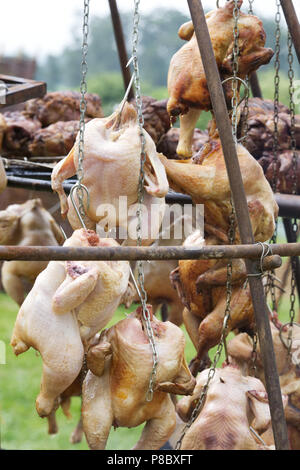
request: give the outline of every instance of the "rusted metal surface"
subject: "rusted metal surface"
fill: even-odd
[[[30,99],[35,98],[41,97],[45,95],[47,91],[47,87],[45,82],[40,82],[28,79],[8,75],[4,75],[0,74],[0,78],[1,82],[6,84],[7,88],[6,92],[5,97],[3,97],[4,102],[0,104],[0,109],[9,106],[24,102]]]
[[[206,22],[201,0],[187,0],[189,7],[203,64],[215,118],[220,137],[235,209],[240,236],[243,244],[253,244],[254,240],[242,178],[237,156],[236,145],[233,138],[232,131],[220,78]],[[259,339],[261,347],[262,359],[265,374],[266,386],[269,400],[275,446],[277,450],[289,450],[289,445],[279,380],[269,322],[269,315],[266,303],[262,281],[258,276],[250,276],[249,283]],[[248,259],[246,265],[248,274],[258,274],[258,262]]]
[[[128,62],[128,58],[125,44],[122,25],[118,9],[116,0],[108,0],[110,8],[113,27],[119,58],[123,79],[125,91],[126,91],[130,83],[131,77],[130,69],[126,66]],[[129,101],[134,98],[133,88],[131,89],[128,96]]]
[[[281,5],[291,36],[299,63],[300,63],[300,26],[294,6],[292,0],[280,0]]]
[[[249,79],[251,90],[253,97],[263,98],[259,82],[257,73],[255,72],[251,74]]]
[[[127,260],[131,261],[138,260],[158,260],[201,259],[244,258],[242,259],[259,259],[262,253],[262,249],[261,245],[212,245],[199,248],[178,246],[163,247],[159,246],[153,247],[127,247],[123,246],[115,247],[75,247],[53,246],[0,246],[0,260],[26,260],[30,261],[41,260],[45,261],[54,260]],[[271,245],[273,255],[285,256],[300,255],[300,243],[290,243],[288,244],[273,244]],[[278,258],[275,258],[274,264],[278,265]]]

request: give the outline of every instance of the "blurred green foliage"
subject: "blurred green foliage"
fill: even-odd
[[[167,84],[167,75],[171,56],[182,46],[183,42],[176,33],[181,24],[190,19],[175,9],[156,9],[150,13],[142,16],[140,20],[139,47],[138,47],[142,94],[151,96],[157,99],[168,99]],[[115,106],[123,98],[124,88],[116,46],[110,16],[101,17],[93,16],[90,23],[87,78],[88,86],[88,91],[99,94],[102,100],[105,115],[110,114]],[[80,71],[81,55],[81,16],[78,12],[74,19],[73,30],[73,38],[71,44],[65,47],[58,56],[49,55],[44,61],[39,63],[36,78],[46,81],[49,91],[68,89],[79,89],[81,75]],[[285,24],[282,20],[282,27],[280,41],[280,99],[283,103],[288,104],[288,88],[287,33]],[[259,70],[259,78],[264,98],[272,99],[274,95],[274,64],[275,56],[270,63]],[[124,12],[121,17],[126,46],[129,58],[131,51],[132,15]],[[272,19],[262,18],[267,37],[266,46],[275,49],[275,24]],[[205,129],[210,118],[210,113],[202,113],[198,123],[198,127]],[[300,78],[299,71],[295,64],[295,79]]]

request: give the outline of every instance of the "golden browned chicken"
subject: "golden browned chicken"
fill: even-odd
[[[203,359],[208,351],[220,341],[222,332],[226,303],[226,296],[227,264],[229,260],[205,259],[201,260],[179,260],[178,267],[171,274],[171,280],[184,306],[183,315],[183,322],[197,352],[196,356],[190,365],[191,372],[196,375]],[[232,265],[232,292],[230,316],[226,334],[235,329],[244,331],[253,332],[255,325],[252,302],[249,287],[244,287],[246,272],[244,261],[239,259],[234,259]],[[193,246],[216,245],[218,240],[214,237],[208,237],[205,241],[195,233],[186,239],[184,246]]]
[[[35,156],[64,156],[69,153],[74,144],[79,128],[79,121],[72,120],[74,121],[60,121],[39,130],[34,134],[32,140],[28,146],[30,155]]]
[[[267,395],[263,383],[258,379],[248,376],[243,376],[238,368],[231,365],[228,365],[221,369],[216,369],[215,374],[210,383],[204,405],[198,416],[188,429],[182,441],[181,450],[266,450],[271,448],[263,446],[251,432],[250,425],[261,435],[268,427],[271,421]],[[200,397],[204,386],[207,382],[209,369],[205,369],[197,376],[197,384],[191,397],[183,397],[176,405],[176,410],[182,420],[188,421],[197,401]]]
[[[270,327],[273,341],[274,349],[281,390],[288,398],[288,402],[285,408],[285,415],[288,427],[288,433],[290,444],[292,450],[300,450],[300,379],[299,374],[300,352],[300,328],[296,325],[294,326],[291,353],[291,357],[289,357],[287,347],[288,327],[282,328],[282,341],[280,338],[280,328],[284,325],[278,320],[277,316],[273,316],[273,321],[270,321]],[[228,342],[227,348],[230,362],[237,365],[241,370],[244,375],[253,375],[254,371],[253,366],[256,367],[255,374],[265,385],[265,379],[259,341],[257,345],[255,363],[252,357],[253,343],[250,337],[245,333],[240,333]],[[274,443],[272,429],[270,427],[262,437],[269,445]]]
[[[151,306],[148,306],[158,357],[158,365],[154,392],[152,401],[145,401],[153,362],[152,355],[152,350],[145,332],[141,307],[108,330],[102,332],[98,343],[91,347],[87,354],[87,365],[89,369],[83,384],[83,402],[82,406],[83,426],[90,449],[105,449],[107,440],[111,427],[134,427],[146,422],[141,436],[134,449],[143,450],[159,449],[167,440],[174,430],[175,424],[175,408],[169,393],[178,394],[192,394],[195,384],[195,380],[191,375],[187,366],[184,355],[185,342],[184,335],[180,328],[169,322],[161,322],[153,316]]]
[[[167,107],[169,113],[173,121],[180,114],[180,138],[176,153],[185,158],[191,157],[191,147],[194,128],[202,110],[209,111],[212,107],[205,74],[192,22],[188,22],[182,25],[178,32],[179,37],[187,41],[174,55],[171,59],[168,76],[168,83],[169,99]],[[238,22],[239,36],[238,77],[243,78],[263,65],[268,63],[273,55],[273,50],[264,47],[266,37],[261,20],[257,17],[240,12]],[[225,3],[224,7],[211,11],[205,15],[214,53],[222,80],[232,76],[233,46],[234,42],[233,31],[234,24],[233,13],[235,2],[232,0]],[[225,85],[225,92],[228,103],[232,93],[232,83],[228,81]],[[243,2],[239,0],[238,7],[240,8]]]
[[[80,116],[80,107],[81,93],[74,91],[61,91],[59,92],[52,92],[48,93],[41,98],[32,99],[26,102],[24,108],[24,113],[30,117],[33,117],[40,121],[43,128],[59,121],[66,121],[79,120]],[[86,93],[85,97],[87,105],[85,116],[88,118],[99,118],[103,116],[100,97],[96,94]]]
[[[140,132],[137,120],[137,113],[132,105],[125,103],[122,111],[118,110],[109,117],[101,119],[94,119],[86,124],[85,135],[85,154],[83,162],[83,175],[82,183],[88,188],[90,196],[90,205],[86,212],[85,222],[88,228],[94,229],[97,223],[97,230],[112,229],[116,228],[129,234],[127,241],[133,240],[136,245],[136,227],[138,220],[136,215],[138,196],[141,150]],[[144,131],[147,160],[145,166],[145,187],[144,205],[147,210],[142,212],[142,237],[145,243],[151,243],[156,237],[158,233],[165,206],[164,197],[168,191],[168,183],[164,167],[158,157],[154,143],[150,136]],[[80,223],[72,205],[68,200],[63,189],[63,181],[76,173],[78,166],[78,149],[79,139],[77,135],[76,143],[66,158],[59,162],[55,167],[52,173],[52,188],[59,195],[62,214],[67,216],[74,230],[79,227]]]
[[[0,244],[5,245],[30,246],[56,246],[62,244],[64,240],[62,232],[49,212],[44,208],[40,199],[31,199],[22,204],[14,204],[10,205],[4,210],[0,211]],[[5,261],[2,266],[1,275],[2,282],[4,289],[9,296],[20,306],[24,300],[28,284],[32,286],[39,273],[45,269],[48,263],[47,261],[24,261],[17,260],[13,261]]]
[[[230,225],[231,206],[230,201],[230,187],[220,139],[216,131],[212,130],[209,141],[193,159],[183,161],[175,160],[168,160],[165,156],[160,157],[166,169],[170,187],[176,191],[190,195],[195,204],[204,204],[205,231],[209,234],[215,235],[220,239],[219,243],[228,243],[228,232]],[[238,143],[237,150],[238,159],[245,191],[253,233],[256,242],[264,242],[271,238],[275,228],[275,220],[278,214],[278,207],[271,188],[259,164],[242,145]],[[239,233],[237,229],[235,243],[239,243]]]
[[[129,263],[125,261],[86,261],[78,262],[68,261],[64,262],[56,261],[51,261],[46,268],[37,278],[32,289],[24,300],[17,317],[12,335],[11,344],[16,355],[23,353],[31,347],[40,352],[43,362],[43,372],[40,393],[36,401],[36,408],[41,417],[48,416],[55,406],[57,399],[76,379],[83,365],[84,348],[90,339],[109,322],[120,302],[123,295],[127,288],[129,276]],[[118,246],[117,242],[111,238],[100,239],[96,233],[89,230],[79,229],[74,232],[70,238],[65,241],[64,246],[79,247],[102,246]]]
[[[8,112],[4,113],[3,117],[5,120],[5,128],[3,136],[1,152],[3,156],[26,156],[29,152],[29,145],[34,135],[41,127],[40,121],[34,117],[30,117],[23,111],[16,111],[12,112]]]

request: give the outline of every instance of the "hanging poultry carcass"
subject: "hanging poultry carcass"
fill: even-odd
[[[243,376],[239,369],[231,365],[226,365],[221,369],[216,369],[213,377],[210,382],[203,407],[195,420],[187,430],[182,440],[180,450],[272,450],[274,446],[264,446],[250,430],[250,425],[260,435],[269,427],[271,419],[268,402],[268,398],[263,384],[260,380],[250,376]],[[186,422],[190,419],[192,413],[208,380],[209,369],[205,369],[198,376],[196,385],[192,396],[180,399],[176,406],[176,410],[182,420]]]
[[[16,355],[23,353],[31,347],[40,352],[43,362],[43,373],[40,393],[36,401],[36,407],[40,417],[48,416],[54,408],[56,400],[74,381],[82,368],[84,352],[89,340],[110,321],[128,285],[129,273],[129,263],[125,261],[86,261],[78,262],[68,261],[64,262],[56,261],[51,261],[46,268],[37,278],[33,287],[20,308],[12,335],[11,344]],[[109,246],[118,246],[117,242],[111,238],[100,239],[94,231],[78,229],[65,241],[64,246],[74,247]]]
[[[288,402],[285,408],[285,416],[288,428],[288,434],[290,445],[292,450],[300,450],[300,379],[299,374],[300,352],[300,329],[297,324],[293,326],[292,342],[290,356],[288,352],[287,344],[289,325],[284,326],[278,318],[277,314],[274,313],[270,321],[270,326],[281,390],[288,398]],[[228,342],[227,348],[230,362],[238,366],[244,375],[253,375],[255,366],[255,375],[265,384],[265,379],[259,340],[253,358],[253,340],[245,333],[240,333]],[[262,437],[265,441],[271,445],[274,443],[272,428],[270,427]]]
[[[126,103],[109,117],[101,119],[93,119],[86,125],[84,145],[83,176],[82,183],[87,187],[90,197],[90,203],[88,208],[85,198],[85,223],[88,228],[94,229],[109,230],[117,228],[117,239],[122,240],[121,230],[127,243],[136,243],[136,227],[139,221],[136,213],[138,206],[138,192],[140,173],[141,145],[140,132],[137,120],[137,113],[132,105]],[[145,190],[142,215],[142,240],[147,245],[156,239],[165,207],[165,201],[164,197],[168,191],[168,183],[164,167],[158,157],[154,143],[150,136],[144,130],[146,160],[144,168],[145,172]],[[79,134],[75,144],[66,158],[57,164],[52,173],[52,188],[59,195],[62,215],[68,217],[70,223],[74,229],[78,228],[80,223],[73,207],[68,200],[63,188],[63,180],[75,175],[78,168],[78,156]],[[77,196],[74,201],[78,204]]]
[[[197,352],[196,356],[189,365],[194,376],[206,362],[206,356],[210,348],[214,347],[221,340],[227,297],[226,283],[227,279],[227,264],[230,260],[207,259],[209,260],[179,260],[178,266],[170,275],[171,281],[181,300],[183,307],[183,322]],[[231,330],[248,331],[252,336],[255,326],[255,322],[253,308],[249,286],[244,286],[247,274],[244,261],[239,259],[232,259],[232,276],[231,280],[232,286],[230,316],[227,327],[226,336]],[[199,232],[195,232],[185,240],[184,246],[193,247],[199,247],[218,244],[218,238],[211,236],[204,240]]]
[[[62,244],[64,240],[63,235],[59,227],[49,212],[44,208],[40,199],[31,199],[22,204],[11,204],[4,210],[0,211],[0,244],[5,245],[28,246],[57,246]],[[1,279],[5,291],[19,306],[23,303],[28,285],[32,287],[37,275],[46,268],[48,262],[44,261],[25,261],[16,260],[12,261],[4,261],[1,271]]]
[[[202,110],[208,111],[212,109],[210,97],[205,74],[192,22],[188,22],[181,26],[178,33],[180,38],[188,42],[174,54],[171,60],[168,75],[168,84],[169,98],[167,108],[173,122],[180,115],[180,138],[177,149],[177,154],[189,159],[192,155],[192,139],[195,126]],[[240,10],[238,20],[239,42],[238,71],[237,76],[242,79],[270,61],[273,55],[273,50],[264,47],[266,38],[262,22],[257,16],[244,14]],[[231,0],[221,7],[206,14],[206,20],[217,64],[222,81],[233,75],[233,68],[234,22],[233,11],[235,7],[235,1]],[[224,86],[226,99],[229,106],[232,96],[232,84],[229,80]],[[243,2],[239,0],[237,5],[239,9]]]
[[[170,394],[192,394],[196,381],[191,375],[186,363],[184,354],[185,342],[184,335],[180,328],[169,322],[161,322],[154,316],[150,305],[147,305],[158,357],[158,364],[152,401],[146,400],[149,383],[153,362],[152,350],[146,333],[141,307],[109,329],[103,331],[98,339],[87,352],[87,366],[89,370],[83,383],[82,407],[83,427],[89,446],[93,450],[105,449],[107,440],[111,427],[135,427],[146,422],[143,432],[134,449],[138,450],[153,449],[159,449],[168,439],[174,429],[176,416],[175,409]]]

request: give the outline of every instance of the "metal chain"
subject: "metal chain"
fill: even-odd
[[[196,404],[189,420],[183,429],[181,435],[176,444],[175,449],[179,451],[183,439],[187,431],[193,423],[199,414],[204,404],[210,383],[215,374],[216,368],[224,347],[226,359],[228,361],[226,342],[227,329],[231,311],[232,283],[232,260],[231,258],[227,265],[226,294],[226,303],[220,341],[219,342],[211,365],[208,372],[207,380],[202,389],[201,394]],[[233,59],[233,70],[234,74],[233,79],[234,86],[232,86],[233,93],[232,104],[232,131],[236,144],[237,142],[237,114],[238,100],[237,85],[238,61],[239,49],[238,42],[239,34],[238,23],[239,15],[238,0],[235,0],[235,7],[233,13],[234,23],[233,34],[234,38]],[[233,244],[235,239],[236,217],[232,196],[232,194],[230,199],[231,211],[229,218],[229,222],[228,239],[230,244]]]
[[[256,376],[257,366],[256,367],[257,354],[257,350],[258,336],[256,331],[253,335],[252,339],[253,345],[251,355],[251,365],[250,370],[254,371],[253,372],[253,375]]]
[[[249,4],[248,14],[252,15],[254,14],[253,9],[253,4],[254,0],[248,0]]]
[[[246,75],[245,80],[247,86],[245,90],[245,101],[244,106],[242,112],[242,123],[241,134],[243,137],[244,144],[245,143],[247,142],[248,133],[249,129],[248,119],[249,115],[249,108],[250,86],[250,82],[249,75]],[[249,6],[248,13],[249,15],[253,15],[253,1],[255,0],[249,0]]]
[[[239,97],[238,96],[238,82],[237,78],[238,72],[238,62],[240,50],[239,47],[239,32],[238,23],[240,12],[238,5],[238,0],[234,0],[233,19],[234,19],[233,36],[234,40],[233,49],[233,61],[232,65],[233,71],[232,90],[233,94],[231,101],[232,113],[232,131],[235,142],[237,142],[237,132],[238,118],[237,113]]]
[[[78,181],[72,188],[70,195],[73,206],[82,225],[85,229],[84,216],[85,216],[84,197],[84,192],[86,192],[87,198],[87,209],[89,205],[89,191],[82,183],[84,175],[83,165],[84,155],[84,140],[86,107],[87,107],[85,95],[87,91],[87,86],[86,77],[88,69],[87,61],[86,61],[88,49],[89,15],[89,0],[84,0],[83,29],[82,54],[81,69],[81,76],[80,91],[81,95],[80,104],[79,137],[78,150],[78,158],[77,175]],[[73,197],[75,191],[79,203],[79,207],[78,209]]]
[[[289,82],[289,98],[290,120],[290,130],[291,142],[290,146],[293,153],[293,171],[292,176],[293,180],[292,194],[297,195],[297,156],[296,149],[295,126],[295,106],[293,98],[294,92],[294,85],[293,54],[292,49],[293,45],[290,33],[288,31],[287,45],[288,43],[288,60],[289,68],[288,72]],[[291,257],[291,280],[290,303],[289,317],[290,323],[290,327],[288,333],[287,344],[289,357],[291,353],[292,341],[293,326],[295,315],[295,304],[296,298],[295,294],[296,284],[296,271],[297,267],[296,262],[296,257]],[[297,240],[298,226],[296,217],[294,218],[292,224],[292,230],[295,235],[295,240]]]
[[[273,158],[272,167],[273,171],[271,183],[272,190],[275,193],[277,189],[278,169],[279,134],[278,132],[279,110],[279,93],[280,77],[279,73],[280,69],[280,46],[281,30],[280,23],[281,19],[280,6],[280,0],[276,0],[276,6],[277,8],[275,16],[275,22],[276,26],[275,33],[275,58],[274,93],[274,102],[273,123],[274,127],[273,138]],[[273,269],[268,277],[266,287],[266,292],[270,292],[273,311],[277,311],[277,305],[274,280],[275,272]],[[276,243],[277,239],[278,224],[278,220],[275,221],[275,229],[272,237],[269,243]]]
[[[132,58],[134,73],[135,97],[138,115],[138,123],[140,132],[141,148],[141,153],[140,176],[138,190],[138,202],[137,217],[138,221],[136,229],[137,231],[137,245],[141,247],[142,241],[142,206],[144,198],[144,181],[145,177],[144,168],[146,160],[146,153],[145,149],[146,143],[145,136],[143,131],[144,121],[142,109],[142,103],[140,87],[140,80],[138,58],[137,49],[138,45],[139,21],[140,17],[139,12],[139,6],[140,0],[134,0],[134,13],[133,22],[132,45]],[[152,369],[149,381],[149,385],[146,397],[146,401],[151,401],[153,397],[154,385],[155,385],[158,363],[158,355],[151,323],[150,313],[147,307],[147,294],[144,287],[144,275],[143,264],[142,260],[137,262],[138,282],[140,289],[140,299],[141,301],[144,324],[152,351],[153,363]]]

